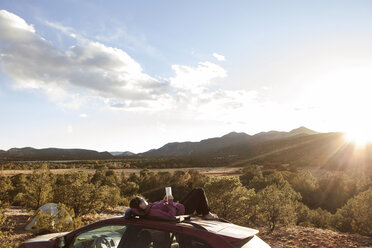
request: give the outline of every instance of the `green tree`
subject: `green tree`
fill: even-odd
[[[108,167],[101,167],[97,169],[96,170],[96,171],[92,178],[92,183],[95,183],[93,184],[101,186],[106,185],[112,187],[117,186],[119,183],[119,179],[115,173],[115,171],[107,168]]]
[[[193,170],[189,170],[188,173],[191,177],[189,181],[188,186],[190,189],[198,187],[204,187],[204,186],[208,181],[209,183],[210,178],[209,176],[201,174],[199,171],[195,170],[191,169]]]
[[[102,209],[113,208],[114,208],[119,205],[119,204],[121,201],[120,193],[120,189],[119,188],[115,186],[112,187],[105,185],[97,188],[97,201],[101,201],[102,203]]]
[[[13,189],[12,183],[9,177],[2,176],[1,178],[0,176],[0,207],[6,203],[8,203],[11,201],[10,194],[10,193]]]
[[[320,209],[322,208],[318,208],[314,210],[311,210],[312,215],[311,216],[311,222],[314,227],[320,228],[327,229],[331,227],[332,217],[333,217],[331,213],[326,210]]]
[[[242,175],[240,176],[240,180],[242,184],[248,188],[253,188],[257,191],[261,190],[262,189],[266,186],[265,179],[259,166],[257,165],[252,164],[243,168]]]
[[[229,220],[238,224],[245,224],[249,223],[251,218],[255,212],[255,193],[253,189],[248,190],[247,188],[243,187],[238,178],[234,177],[222,177],[220,178],[212,178],[209,182],[205,184],[205,189],[208,199],[210,207],[214,213],[215,213],[221,218]]]
[[[296,225],[301,226],[311,227],[314,225],[310,222],[312,221],[312,213],[308,206],[307,206],[301,202],[299,202],[296,206],[296,208],[295,209],[297,218],[296,219]]]
[[[357,180],[343,173],[326,173],[319,181],[319,186],[316,194],[317,196],[317,201],[319,204],[318,206],[329,211],[333,213],[336,212],[336,209],[341,207],[352,197],[358,192],[356,186]]]
[[[61,175],[57,180],[55,190],[55,194],[54,201],[57,202],[63,203],[67,206],[73,209],[76,216],[80,216],[94,211],[98,211],[102,209],[104,203],[102,201],[98,191],[96,191],[97,187],[91,182],[89,176],[87,172],[74,172],[70,174]]]
[[[295,191],[300,193],[302,197],[302,201],[308,206],[313,208],[317,205],[316,201],[318,200],[316,192],[318,188],[318,184],[316,178],[312,175],[310,171],[308,171],[304,173],[294,173],[288,172],[290,173],[284,173],[284,178],[289,182],[291,186]]]
[[[124,182],[123,182],[120,187],[120,194],[122,197],[129,198],[134,196],[138,194],[139,190],[139,185],[134,182],[128,181]]]
[[[264,187],[275,184],[279,189],[281,189],[285,187],[290,187],[288,181],[284,178],[282,173],[280,172],[275,172],[266,176],[266,186]]]
[[[140,179],[138,175],[134,173],[131,173],[127,180],[127,181],[134,182],[138,185],[140,183]]]
[[[26,182],[25,189],[23,196],[23,205],[36,209],[45,204],[49,202],[53,199],[53,192],[54,180],[53,176],[45,163],[40,169],[35,169]]]
[[[336,212],[335,217],[334,223],[335,227],[341,231],[355,232],[359,233],[363,235],[367,235],[372,236],[372,186],[369,189],[357,195],[348,201],[345,206],[340,209]]]
[[[25,174],[18,174],[16,175],[11,177],[12,184],[13,188],[9,193],[9,197],[12,198],[12,201],[11,201],[13,205],[21,206],[24,205],[24,195],[25,189],[28,184],[28,180]]]
[[[298,202],[301,198],[300,194],[294,191],[288,183],[284,185],[272,184],[266,187],[257,194],[258,202],[259,214],[259,218],[263,223],[267,223],[271,231],[273,231],[278,223],[283,225],[294,224],[296,223],[296,206]]]

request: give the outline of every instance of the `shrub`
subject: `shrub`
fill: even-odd
[[[257,191],[261,190],[262,189],[266,186],[265,179],[259,166],[257,165],[249,165],[243,168],[243,175],[240,176],[240,180],[242,184],[248,188],[253,188]]]
[[[54,202],[58,202],[63,203],[67,206],[73,209],[76,216],[80,216],[91,212],[101,210],[103,206],[99,193],[96,186],[90,182],[89,176],[87,172],[74,172],[74,173],[63,175],[57,179],[55,191]]]
[[[296,223],[296,206],[298,202],[301,198],[300,195],[291,188],[288,183],[279,187],[276,183],[268,186],[259,192],[258,192],[257,196],[258,200],[259,216],[262,223],[267,223],[271,231],[273,231],[277,224],[289,225]]]
[[[238,178],[234,177],[223,177],[219,178],[212,178],[211,181],[205,184],[205,189],[208,199],[211,210],[217,214],[221,218],[229,220],[238,224],[245,224],[249,223],[251,218],[255,212],[255,193],[253,189],[248,190],[247,188],[243,187]]]
[[[13,187],[11,181],[9,177],[1,176],[0,179],[0,207],[6,203],[9,203],[10,199],[10,198],[9,194],[12,189],[13,191]]]
[[[138,194],[139,190],[139,185],[137,183],[129,181],[126,181],[122,183],[120,187],[120,193],[122,197],[126,197],[129,198],[134,196]]]
[[[3,213],[3,211],[1,207],[0,209],[0,248],[8,248],[15,247],[15,246],[11,239],[11,235],[13,231],[12,224],[11,226],[6,217]],[[0,202],[0,207],[1,205],[1,200]]]
[[[41,168],[33,171],[32,175],[29,176],[27,181],[26,181],[24,190],[23,195],[21,201],[24,206],[36,209],[45,204],[51,201],[53,197],[53,193],[54,179],[51,173],[45,164]]]
[[[360,233],[360,234],[372,236],[372,186],[369,189],[357,195],[348,201],[345,206],[338,210],[334,218],[334,226],[341,231],[348,231]]]

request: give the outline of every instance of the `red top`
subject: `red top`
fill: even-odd
[[[183,205],[184,204],[173,202],[173,200],[168,200],[168,202],[160,201],[155,202],[153,203],[149,203],[146,208],[145,211],[141,211],[137,209],[132,209],[133,213],[137,215],[142,216],[147,215],[147,216],[164,218],[169,219],[173,219],[178,215],[182,215],[185,213],[185,209]]]

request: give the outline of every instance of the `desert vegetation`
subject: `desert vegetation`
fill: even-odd
[[[2,207],[1,208],[2,203],[0,200],[0,248],[6,248],[11,247],[14,245],[11,239],[12,230],[12,224],[8,221],[6,216],[4,215]]]
[[[109,168],[103,165],[96,167],[95,173],[91,175],[84,171],[62,174],[52,174],[49,169],[48,164],[40,164],[38,168],[34,169],[32,174],[19,174],[9,177],[1,176],[0,181],[0,194],[1,208],[11,205],[24,207],[31,210],[35,210],[44,204],[51,202],[62,204],[73,219],[73,224],[48,227],[48,216],[44,216],[45,220],[40,222],[44,230],[55,231],[67,231],[82,225],[81,217],[88,214],[116,208],[118,206],[128,206],[129,199],[136,195],[141,195],[150,201],[157,201],[163,197],[165,186],[172,186],[175,200],[179,200],[194,187],[204,187],[208,196],[211,207],[220,217],[241,225],[260,228],[266,228],[271,232],[278,227],[289,226],[315,227],[372,236],[371,222],[372,196],[372,180],[364,175],[354,175],[341,172],[328,172],[317,179],[309,172],[263,170],[260,166],[252,164],[245,166],[240,177],[232,176],[210,177],[202,174],[195,170],[168,172],[155,172],[149,169],[142,169],[139,174],[132,173],[119,175]],[[4,215],[0,215],[2,242],[3,247],[9,246],[5,241],[12,231]]]

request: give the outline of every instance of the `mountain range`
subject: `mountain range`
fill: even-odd
[[[98,152],[93,150],[79,149],[70,149],[50,148],[38,149],[30,147],[18,148],[12,148],[6,151],[0,149],[0,159],[5,160],[78,160],[101,159],[110,159],[129,156],[161,157],[166,156],[182,156],[205,155],[211,155],[218,154],[218,156],[225,154],[229,155],[236,147],[250,147],[266,141],[281,139],[291,137],[317,134],[318,133],[305,127],[301,127],[288,132],[271,131],[258,133],[254,135],[250,135],[243,133],[232,132],[221,137],[212,138],[199,141],[201,142],[179,142],[169,143],[158,149],[153,149],[144,153],[136,154],[129,151],[123,152],[118,151],[112,152]]]
[[[357,160],[355,156],[355,147],[351,142],[346,142],[343,133],[319,133],[305,127],[301,127],[288,132],[271,131],[258,133],[254,135],[250,135],[243,133],[232,132],[220,137],[206,139],[199,142],[175,142],[166,144],[158,149],[153,149],[143,153],[136,154],[129,152],[99,152],[91,150],[79,149],[61,149],[55,148],[37,149],[29,147],[21,148],[13,148],[6,151],[0,150],[0,160],[84,160],[107,159],[123,158],[129,156],[137,158],[146,157],[164,157],[186,159],[198,159],[202,161],[208,161],[209,164],[219,164],[224,161],[222,164],[237,165],[243,165],[249,163],[256,163],[266,165],[282,165],[307,166],[307,165],[320,167],[326,165],[332,166],[336,168],[346,167],[358,164],[362,166],[366,164],[372,164],[372,144],[366,146],[363,161]]]
[[[199,142],[179,142],[169,143],[158,149],[153,149],[144,153],[138,154],[140,156],[156,157],[163,156],[178,156],[201,155],[234,155],[234,151],[243,147],[248,148],[260,144],[264,142],[294,137],[306,136],[311,135],[318,134],[318,132],[309,129],[305,127],[300,127],[289,132],[281,132],[277,131],[261,132],[254,135],[250,135],[243,133],[232,132],[221,137],[202,140]]]

